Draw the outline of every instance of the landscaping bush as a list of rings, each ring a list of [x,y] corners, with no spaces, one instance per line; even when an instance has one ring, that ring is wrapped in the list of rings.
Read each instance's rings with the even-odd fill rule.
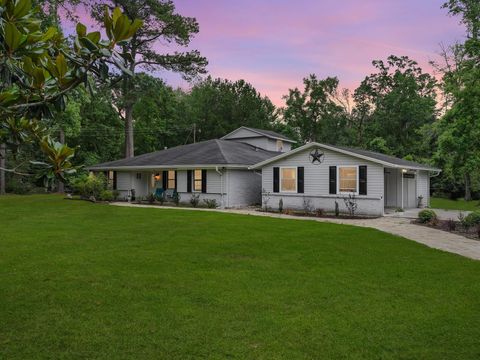
[[[208,208],[213,209],[218,207],[218,205],[216,199],[205,199],[203,200],[205,204],[207,207]]]
[[[155,201],[155,195],[151,193],[147,195],[146,198],[146,199],[149,204],[153,204]]]
[[[420,211],[418,214],[418,218],[419,222],[426,224],[429,223],[433,223],[437,220],[437,216],[435,212],[434,211],[429,209],[427,209]]]
[[[453,219],[449,219],[448,221],[447,219],[446,226],[447,224],[447,229],[450,231],[455,231],[456,229],[456,223]]]
[[[282,198],[279,200],[278,209],[281,214],[283,211],[283,200]]]
[[[97,199],[101,198],[101,194],[106,188],[106,177],[101,173],[96,175],[93,174],[80,176],[73,179],[70,184],[75,194],[80,195],[82,198],[87,199],[93,198]],[[113,199],[113,193],[112,196]]]
[[[119,196],[120,196],[120,192],[117,190],[112,190],[113,197],[115,201],[118,200]]]
[[[470,228],[476,226],[480,226],[480,211],[475,211],[471,213],[464,217],[462,224],[465,228]]]
[[[315,215],[318,217],[322,217],[326,214],[325,213],[324,209],[320,208],[317,208],[315,211]]]
[[[28,182],[22,180],[15,177],[11,177],[6,183],[6,187],[5,188],[7,193],[10,193],[22,195],[30,193],[32,189],[32,184]]]
[[[104,201],[113,201],[114,199],[113,191],[109,190],[103,190],[100,194],[100,199]]]
[[[190,199],[190,204],[195,208],[197,207],[200,201],[200,195],[198,194],[192,194],[192,195]]]
[[[173,195],[172,199],[175,205],[178,206],[180,202],[181,198],[180,194],[179,193],[175,191]]]

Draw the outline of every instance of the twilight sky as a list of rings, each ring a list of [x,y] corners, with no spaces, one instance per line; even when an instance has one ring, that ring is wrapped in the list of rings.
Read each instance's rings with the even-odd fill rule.
[[[209,61],[208,71],[210,75],[234,80],[243,79],[253,84],[262,95],[266,95],[277,105],[283,105],[282,96],[288,93],[289,88],[302,86],[302,78],[313,72],[321,77],[339,76],[341,87],[354,89],[364,77],[373,71],[371,64],[372,59],[384,59],[390,54],[407,55],[414,59],[426,70],[430,70],[428,61],[437,58],[440,43],[451,44],[464,37],[464,28],[457,23],[459,19],[450,17],[442,7],[443,0],[223,0],[175,0],[177,11],[182,15],[195,17],[200,25],[200,33],[192,40],[191,47],[198,49]],[[159,73],[172,86],[189,87],[176,75]]]

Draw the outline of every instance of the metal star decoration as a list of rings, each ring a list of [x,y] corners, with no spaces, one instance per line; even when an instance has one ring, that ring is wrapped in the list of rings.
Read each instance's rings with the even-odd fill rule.
[[[325,156],[323,152],[319,151],[319,149],[315,149],[314,151],[311,151],[309,156],[312,164],[321,164],[324,160],[324,156]]]

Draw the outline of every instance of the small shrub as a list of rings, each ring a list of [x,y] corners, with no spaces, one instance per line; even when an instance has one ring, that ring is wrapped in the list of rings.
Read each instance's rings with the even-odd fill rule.
[[[278,208],[279,212],[282,213],[283,211],[283,200],[281,197],[279,201]]]
[[[477,237],[480,238],[480,225],[478,226],[477,227]]]
[[[172,197],[172,199],[175,205],[178,206],[180,202],[181,198],[181,197],[179,193],[175,191]]]
[[[467,229],[472,227],[479,226],[480,224],[480,211],[474,211],[466,216],[463,221],[462,225]]]
[[[217,203],[216,199],[204,199],[203,201],[207,207],[208,208],[213,209],[218,207],[218,203]]]
[[[117,190],[112,190],[113,197],[115,201],[118,200],[119,196],[120,196],[120,192]]]
[[[153,204],[155,201],[155,195],[151,193],[146,196],[146,200],[149,204]]]
[[[339,217],[340,213],[339,209],[339,205],[337,201],[335,201],[335,216],[338,217]]]
[[[163,205],[165,201],[165,197],[163,192],[161,195],[155,196],[157,201],[161,204],[159,205]]]
[[[113,192],[110,190],[103,190],[100,194],[100,199],[104,201],[113,201],[114,199]]]
[[[404,209],[400,207],[396,207],[398,208],[395,208],[395,212],[404,212]]]
[[[269,209],[269,204],[268,206],[270,199],[271,195],[272,194],[264,189],[262,189],[262,201],[264,209],[264,211],[268,211]]]
[[[343,199],[348,212],[351,217],[354,217],[355,215],[355,211],[356,211],[358,206],[356,197],[354,196],[356,195],[349,194],[349,196],[344,198]]]
[[[433,210],[429,209],[427,209],[420,211],[418,214],[418,219],[420,223],[429,224],[431,224],[437,221],[437,216],[435,212]]]
[[[192,194],[191,198],[190,199],[190,203],[192,206],[192,207],[196,208],[198,205],[200,201],[200,195],[198,194]]]
[[[16,177],[13,177],[6,181],[6,187],[5,185],[6,191],[7,193],[11,193],[16,194],[23,195],[31,192],[32,188],[32,184]]]
[[[446,225],[448,230],[451,231],[455,231],[456,229],[456,223],[453,219],[449,219],[448,221],[447,219]]]
[[[317,217],[321,217],[324,216],[325,212],[324,209],[318,208],[315,210],[315,214]]]
[[[105,176],[101,173],[95,175],[93,174],[80,176],[72,179],[70,184],[75,194],[79,195],[85,199],[90,199],[94,198],[97,199],[101,198],[101,194],[107,187],[106,180]]]
[[[311,199],[307,198],[308,197],[303,196],[303,210],[305,215],[307,215],[313,212],[314,208],[312,204]]]

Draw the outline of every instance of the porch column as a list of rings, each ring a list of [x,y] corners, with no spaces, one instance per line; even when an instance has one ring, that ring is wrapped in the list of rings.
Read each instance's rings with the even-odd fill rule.
[[[404,175],[405,169],[402,169],[401,172],[401,208],[404,209]]]

